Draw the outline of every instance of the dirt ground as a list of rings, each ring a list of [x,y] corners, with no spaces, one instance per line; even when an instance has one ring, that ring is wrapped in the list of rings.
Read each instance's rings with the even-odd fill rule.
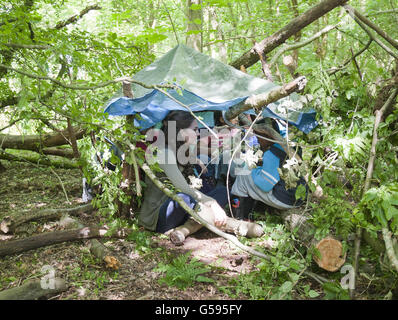
[[[231,298],[218,290],[218,286],[227,285],[230,278],[254,269],[255,265],[247,254],[236,248],[226,240],[205,229],[203,229],[185,240],[184,246],[176,247],[164,235],[152,234],[151,248],[148,253],[137,250],[135,242],[122,239],[108,241],[104,243],[121,261],[122,266],[116,271],[107,269],[103,263],[98,261],[90,254],[87,241],[70,242],[41,248],[18,254],[0,258],[0,290],[18,286],[31,279],[40,279],[43,275],[42,266],[50,266],[54,269],[55,275],[67,281],[68,290],[49,299],[69,299],[79,300],[92,299],[146,299],[200,300],[213,299],[227,300]],[[56,169],[52,171],[44,166],[40,168],[27,163],[14,163],[2,161],[6,171],[0,173],[0,221],[5,217],[26,210],[26,215],[31,210],[38,208],[64,208],[82,205],[81,171],[73,169]],[[197,283],[192,287],[182,290],[159,282],[161,273],[154,270],[165,256],[177,256],[188,252],[205,264],[213,266],[207,276],[215,281],[211,283]],[[28,236],[60,229],[56,221],[46,222],[30,222],[18,228],[14,234],[0,234],[0,241],[14,240]],[[95,213],[83,214],[79,218],[83,224],[94,223],[103,226],[103,218]],[[241,299],[247,299],[242,295]]]

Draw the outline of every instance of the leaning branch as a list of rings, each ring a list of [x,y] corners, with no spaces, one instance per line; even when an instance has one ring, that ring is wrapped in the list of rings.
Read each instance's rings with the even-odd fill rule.
[[[370,39],[366,45],[359,51],[354,54],[348,59],[340,66],[339,67],[335,67],[327,71],[329,75],[332,75],[342,70],[353,60],[367,50],[373,41],[373,39]]]
[[[264,107],[282,98],[286,97],[292,93],[303,90],[307,82],[306,78],[303,75],[284,85],[285,86],[278,87],[268,92],[263,94],[253,95],[249,97],[242,103],[230,108],[225,115],[225,119],[230,120],[236,118],[240,114],[248,110],[253,109],[260,111]]]
[[[378,141],[378,128],[382,119],[384,113],[391,105],[396,99],[398,93],[398,89],[396,87],[392,92],[387,100],[381,109],[376,110],[374,123],[372,143],[371,147],[369,160],[368,164],[367,173],[362,194],[365,194],[369,190],[373,173],[376,156],[376,148]],[[386,250],[392,264],[397,268],[398,264],[394,264],[397,260],[393,249],[391,252],[392,244],[390,244],[389,230],[385,227],[382,228],[383,236],[386,246]],[[362,228],[358,227],[357,230],[354,257],[354,271],[356,276],[358,270],[359,260],[359,256],[360,246],[362,234]],[[352,290],[350,294],[353,294]]]
[[[283,43],[289,38],[310,24],[335,8],[346,3],[349,0],[324,0],[293,20],[284,27],[272,35],[266,38],[257,44],[230,65],[239,70],[242,65],[247,68],[259,61],[258,50],[264,55],[267,54]]]
[[[387,228],[383,227],[382,230],[383,237],[385,244],[387,254],[391,263],[398,272],[398,259],[395,253],[395,252],[391,236],[391,233]]]

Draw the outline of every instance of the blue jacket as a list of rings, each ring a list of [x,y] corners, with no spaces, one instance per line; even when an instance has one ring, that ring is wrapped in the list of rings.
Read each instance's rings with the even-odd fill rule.
[[[251,171],[251,175],[255,184],[264,192],[268,192],[272,190],[276,184],[280,181],[280,177],[277,169],[280,167],[281,161],[287,156],[283,149],[280,145],[275,143],[271,147],[270,149],[263,153],[263,163],[261,167],[256,168]]]

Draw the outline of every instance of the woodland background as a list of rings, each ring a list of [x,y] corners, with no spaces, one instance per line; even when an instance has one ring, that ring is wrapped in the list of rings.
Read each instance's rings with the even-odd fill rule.
[[[0,2],[0,217],[3,243],[68,228],[56,223],[48,223],[80,203],[82,176],[102,185],[103,193],[93,201],[95,214],[85,207],[79,217],[83,224],[105,225],[112,230],[128,230],[128,237],[97,244],[102,248],[130,257],[120,268],[115,261],[105,262],[91,254],[84,242],[58,244],[21,254],[5,255],[0,259],[0,291],[24,286],[28,280],[38,280],[46,273],[42,266],[52,265],[65,282],[52,298],[65,299],[138,299],[193,299],[216,295],[221,299],[391,299],[397,297],[398,250],[395,238],[398,234],[398,113],[396,104],[398,76],[398,2],[391,0],[313,1],[291,0],[215,0],[85,1],[13,0]],[[341,286],[342,272],[327,273],[313,264],[313,252],[302,247],[295,233],[287,230],[279,216],[267,208],[257,213],[266,232],[266,237],[257,241],[239,240],[268,255],[268,261],[249,255],[239,256],[231,263],[234,267],[247,266],[249,271],[229,271],[163,245],[168,240],[140,229],[135,221],[120,213],[120,206],[133,204],[132,217],[140,202],[136,185],[130,193],[120,187],[123,171],[108,172],[96,162],[98,152],[106,149],[105,136],[115,141],[138,140],[143,137],[123,119],[109,119],[103,116],[104,105],[121,87],[121,79],[129,78],[179,43],[185,43],[213,57],[255,76],[269,78],[281,86],[302,75],[309,80],[303,93],[310,97],[312,106],[318,113],[320,125],[307,136],[292,130],[292,135],[303,148],[303,158],[309,170],[312,194],[302,210],[310,214],[313,236],[319,239],[331,233],[342,241],[347,265],[353,265],[356,272],[356,286],[350,290]],[[321,3],[332,4],[331,9],[303,28],[299,17]],[[275,35],[283,35],[285,25],[294,31],[283,42],[267,47]],[[264,244],[264,239],[279,244],[269,251]],[[59,208],[46,216],[41,215],[43,210]],[[31,221],[16,222],[31,214]]]

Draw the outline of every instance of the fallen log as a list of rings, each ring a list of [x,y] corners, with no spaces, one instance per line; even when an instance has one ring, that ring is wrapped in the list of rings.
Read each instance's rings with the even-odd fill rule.
[[[74,161],[64,158],[60,158],[56,156],[51,156],[43,157],[39,154],[34,152],[28,151],[22,155],[20,152],[16,153],[17,150],[10,150],[10,149],[6,152],[0,149],[0,159],[11,161],[28,162],[37,165],[42,165],[51,166],[57,168],[75,169],[79,167],[78,162]]]
[[[62,218],[62,216],[66,214],[76,216],[85,213],[93,211],[94,207],[90,204],[84,205],[72,208],[47,209],[41,210],[34,210],[24,211],[14,216],[8,216],[4,217],[0,224],[0,231],[6,234],[9,233],[13,233],[17,227],[23,224],[28,222],[42,220],[46,221],[51,220],[58,220]]]
[[[68,129],[58,132],[47,133],[43,135],[14,135],[0,134],[0,141],[2,141],[2,145],[1,145],[3,149],[14,149],[29,150],[39,152],[44,148],[53,147],[68,144],[70,144],[69,140],[70,138]],[[86,130],[78,127],[73,127],[72,129],[77,139],[82,139],[86,131]]]
[[[33,236],[22,239],[14,240],[10,241],[0,242],[0,257],[19,253],[28,251],[34,249],[60,243],[79,240],[98,238],[111,237],[123,237],[123,232],[116,232],[109,236],[105,236],[107,229],[95,227],[86,227],[70,230],[56,231]]]
[[[296,210],[293,209],[281,212],[281,215],[288,229],[292,232],[296,234],[302,244],[309,249],[314,248],[319,251],[320,256],[314,255],[314,260],[320,268],[332,272],[339,270],[344,264],[346,259],[346,255],[343,251],[343,247],[341,242],[332,236],[326,237],[320,240],[315,239],[313,236],[313,232],[310,232],[315,229],[309,221],[309,217],[304,215]]]
[[[41,280],[37,280],[29,281],[21,286],[1,291],[0,292],[0,300],[36,300],[40,298],[46,297],[47,298],[55,295],[59,293],[67,290],[67,286],[65,281],[60,278],[54,278],[51,286],[48,288],[42,285]]]
[[[116,257],[116,255],[110,252],[110,250],[103,244],[99,240],[95,239],[89,239],[89,247],[91,254],[92,254],[101,261],[105,263],[107,268],[117,270],[121,267],[120,258]],[[79,228],[83,228],[85,227],[82,223],[75,219],[66,216],[61,220],[59,224],[66,228],[69,226],[76,226]]]
[[[41,150],[41,154],[42,153],[46,155],[51,155],[63,157],[70,159],[76,158],[75,157],[73,150],[69,148],[61,148],[53,147],[51,148],[45,148]]]

